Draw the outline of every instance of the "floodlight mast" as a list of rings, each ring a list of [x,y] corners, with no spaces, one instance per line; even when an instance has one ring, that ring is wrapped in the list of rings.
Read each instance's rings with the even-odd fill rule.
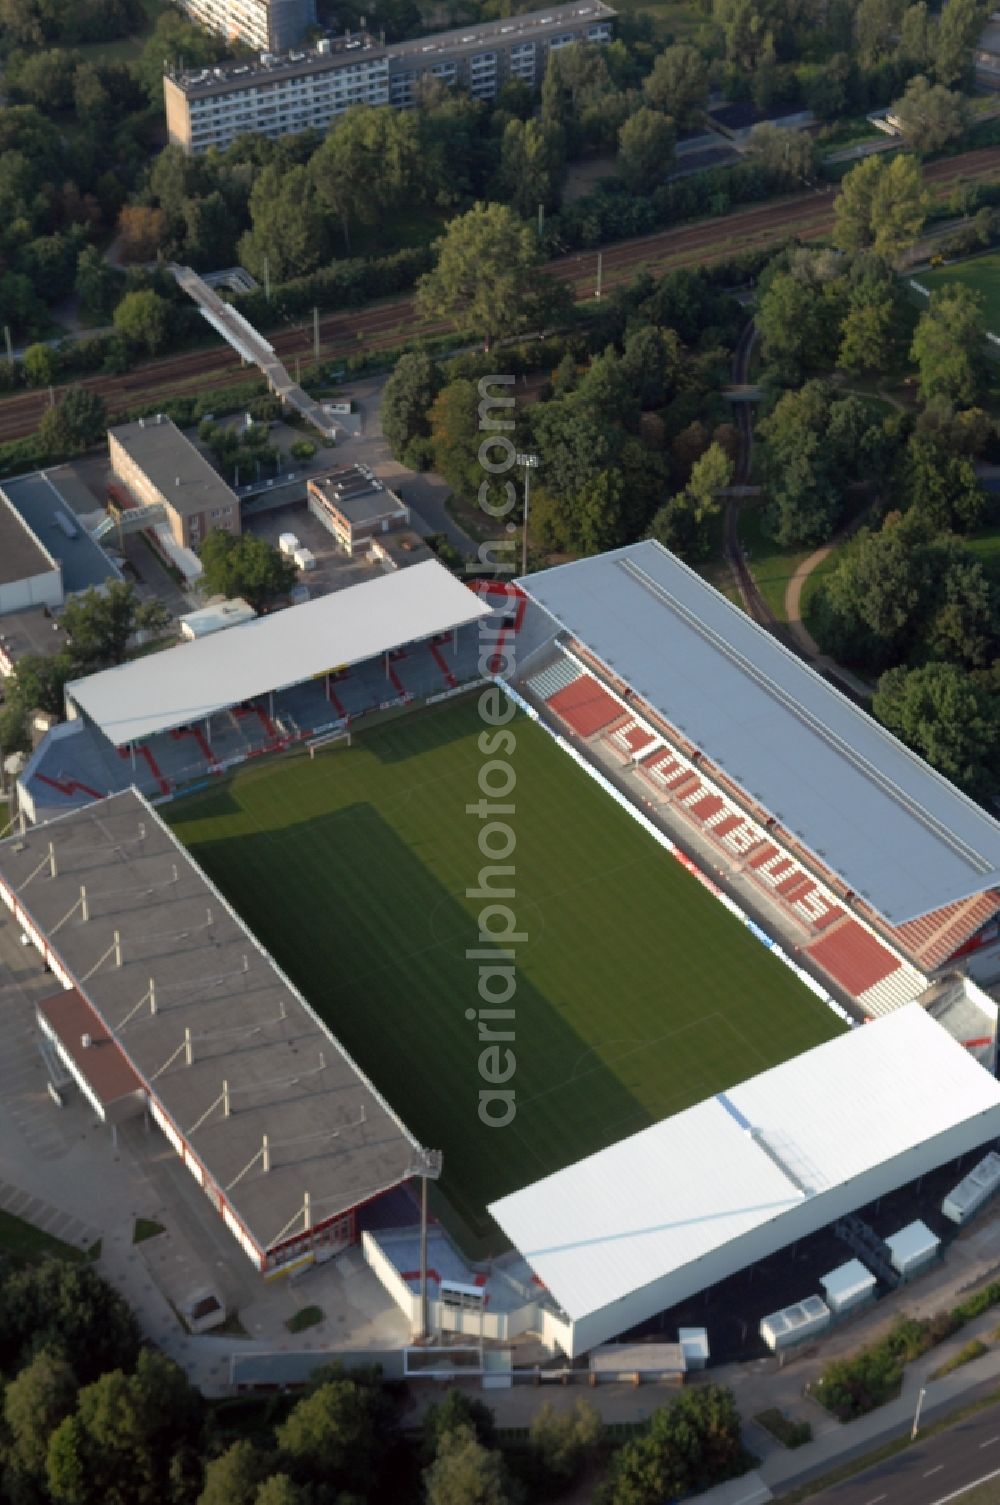
[[[540,458],[537,454],[523,453],[518,453],[515,458],[516,462],[524,471],[524,483],[525,487],[522,541],[522,576],[527,575],[528,547],[529,506],[530,498],[530,478],[532,469],[537,468],[540,462]]]
[[[443,1152],[418,1148],[410,1174],[419,1178],[421,1183],[420,1264],[420,1309],[418,1329],[414,1336],[417,1341],[425,1341],[428,1335],[427,1260],[428,1216],[428,1182],[439,1178],[442,1170]]]

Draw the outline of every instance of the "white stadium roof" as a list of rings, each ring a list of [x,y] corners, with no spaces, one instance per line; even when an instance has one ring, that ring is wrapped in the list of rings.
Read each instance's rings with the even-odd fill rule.
[[[517,582],[540,605],[773,816],[827,867],[894,926],[989,889],[1000,881],[1000,824],[660,545],[648,541],[531,575]]]
[[[490,613],[491,608],[433,559],[370,581],[76,681],[67,686],[69,697],[117,747],[202,719],[234,705],[470,623]]]
[[[579,1321],[654,1282],[693,1267],[681,1300],[750,1262],[753,1255],[711,1273],[713,1253],[881,1166],[972,1120],[982,1119],[969,1133],[980,1144],[1000,1131],[1000,1085],[915,1002],[888,1016],[855,1029],[636,1134],[492,1204],[490,1212],[571,1320]],[[950,1157],[946,1152],[925,1166],[916,1154],[909,1168],[913,1177]],[[814,1227],[823,1227],[831,1216],[818,1199]],[[791,1240],[778,1238],[771,1249]]]

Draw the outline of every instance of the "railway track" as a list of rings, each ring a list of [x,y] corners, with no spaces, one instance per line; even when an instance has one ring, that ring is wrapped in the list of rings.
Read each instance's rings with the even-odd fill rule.
[[[791,235],[810,240],[827,233],[832,224],[835,189],[829,188],[742,209],[719,218],[645,235],[602,249],[604,286],[609,287],[627,278],[637,267],[680,267],[705,264],[740,251],[776,243]],[[216,346],[151,361],[121,376],[96,376],[83,379],[80,384],[102,395],[112,414],[191,391],[234,382],[243,363],[228,347]],[[417,323],[412,298],[402,298],[356,311],[326,315],[320,322],[320,355],[327,360],[397,347]],[[925,168],[924,178],[935,197],[942,197],[959,182],[974,182],[1000,176],[1000,147],[990,147],[937,162]],[[0,442],[23,437],[35,431],[49,400],[46,392],[30,391],[0,399]],[[548,264],[550,272],[570,285],[580,299],[596,290],[597,249],[560,257]],[[297,356],[313,358],[313,328],[309,322],[271,334],[275,349],[286,363]],[[438,321],[419,325],[419,333],[430,336],[447,332],[451,325]]]

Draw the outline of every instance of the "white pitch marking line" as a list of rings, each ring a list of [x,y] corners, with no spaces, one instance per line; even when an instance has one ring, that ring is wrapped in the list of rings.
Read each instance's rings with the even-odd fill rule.
[[[933,1505],[948,1505],[979,1485],[1000,1477],[1000,1468],[985,1476],[970,1482],[961,1488],[934,1502]]]

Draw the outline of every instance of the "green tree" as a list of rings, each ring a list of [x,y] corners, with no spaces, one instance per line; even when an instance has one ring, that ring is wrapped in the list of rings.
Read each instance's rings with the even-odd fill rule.
[[[225,58],[227,46],[224,38],[188,21],[177,10],[167,9],[158,15],[153,31],[146,42],[136,66],[136,73],[152,104],[162,110],[164,62],[175,68],[182,61],[187,68],[209,67]]]
[[[495,1419],[492,1410],[483,1402],[456,1387],[448,1389],[443,1401],[432,1403],[425,1412],[422,1427],[421,1453],[425,1463],[430,1464],[438,1454],[443,1436],[447,1433],[462,1430],[471,1432],[479,1443],[489,1450],[496,1445]]]
[[[390,1429],[384,1405],[377,1389],[361,1385],[348,1378],[336,1378],[321,1384],[308,1395],[298,1401],[286,1420],[276,1427],[275,1433],[280,1450],[295,1468],[316,1479],[367,1495],[374,1483]]]
[[[521,216],[527,218],[536,212],[539,204],[548,210],[557,208],[565,169],[565,140],[561,128],[537,119],[522,121],[516,118],[508,121],[502,137],[499,173],[500,196]]]
[[[673,159],[676,137],[676,131],[672,120],[657,110],[646,107],[641,107],[625,120],[618,133],[618,160],[621,174],[627,186],[635,193],[646,193],[662,181]]]
[[[841,325],[841,340],[836,363],[839,368],[852,373],[870,370],[884,372],[892,358],[895,346],[895,310],[891,294],[880,295],[874,292],[871,301],[858,302],[850,306]]]
[[[311,170],[304,166],[273,163],[264,167],[256,178],[248,203],[252,228],[240,239],[238,250],[242,263],[258,277],[263,277],[266,262],[270,278],[277,283],[308,274],[319,266],[327,251],[326,223]]]
[[[967,110],[963,96],[938,83],[932,84],[922,73],[911,78],[901,99],[897,100],[892,107],[907,146],[924,155],[938,151],[950,142],[962,136],[967,127]]]
[[[445,317],[481,331],[487,352],[495,341],[527,328],[537,316],[544,279],[539,276],[540,251],[536,233],[506,206],[479,203],[469,212],[450,221],[443,237],[436,243],[437,259],[435,267],[418,281],[415,302],[419,317]]]
[[[508,1478],[502,1455],[484,1448],[470,1429],[460,1428],[443,1434],[437,1457],[424,1474],[424,1486],[427,1505],[515,1505],[522,1497]]]
[[[71,1362],[78,1379],[83,1385],[115,1365],[134,1366],[139,1349],[139,1330],[133,1314],[116,1292],[88,1265],[72,1265],[53,1259],[9,1273],[0,1290],[0,1365],[6,1374],[15,1371],[33,1352],[47,1349]]]
[[[265,540],[251,534],[234,535],[222,530],[212,530],[207,535],[200,551],[204,589],[211,594],[222,594],[228,597],[243,597],[256,609],[289,592],[295,583],[297,576],[295,565]]]
[[[152,289],[148,288],[127,292],[114,310],[113,321],[116,329],[139,347],[152,355],[163,349],[168,337],[170,306],[166,299]]]
[[[29,345],[23,354],[22,363],[27,382],[34,387],[47,386],[55,382],[58,372],[58,356],[51,345],[40,343]]]
[[[877,156],[868,157],[845,176],[834,205],[835,219],[833,240],[842,251],[856,251],[872,248],[880,256],[889,260],[914,243],[920,232],[931,200],[922,183],[918,160],[914,156],[900,155],[889,161]]]
[[[126,657],[128,641],[135,631],[144,628],[156,632],[165,626],[163,605],[156,601],[142,603],[130,583],[110,580],[102,590],[92,588],[71,598],[63,609],[62,624],[69,638],[73,658],[81,672],[85,673],[122,663]]]
[[[430,434],[429,410],[442,385],[442,376],[437,363],[424,352],[409,352],[399,358],[383,390],[380,407],[380,416],[382,431],[395,458],[400,460],[413,440],[426,437]]]
[[[986,800],[995,794],[1000,780],[1000,700],[979,687],[967,672],[952,664],[930,663],[917,669],[893,668],[881,677],[872,710],[879,720],[936,769],[972,796]]]
[[[917,431],[908,441],[901,468],[901,494],[905,496],[910,507],[936,529],[970,533],[985,523],[988,507],[988,497],[979,479],[974,464],[968,455],[951,452],[940,435]]]
[[[931,62],[934,33],[930,20],[926,0],[917,0],[904,11],[900,25],[898,51],[901,57],[910,68],[924,69]]]
[[[808,370],[828,365],[835,349],[838,309],[818,287],[789,272],[778,271],[760,293],[755,321],[769,377],[787,385],[795,385],[802,382]]]
[[[79,253],[76,272],[75,289],[80,300],[82,312],[92,319],[103,321],[109,318],[119,297],[124,280],[121,273],[110,267],[98,248],[94,246],[87,246]]]
[[[160,1505],[168,1497],[172,1466],[181,1449],[201,1444],[203,1423],[201,1399],[177,1364],[159,1354],[143,1349],[131,1376],[119,1370],[108,1371],[79,1392],[76,1414],[63,1420],[50,1439],[47,1461],[48,1488],[59,1505]]]
[[[269,1460],[245,1438],[231,1444],[224,1453],[208,1462],[205,1469],[203,1486],[196,1505],[255,1505],[256,1491],[267,1475]]]
[[[708,75],[705,60],[697,48],[683,43],[668,47],[657,56],[652,69],[643,82],[643,91],[652,107],[673,118],[679,129],[689,129],[701,119],[708,101]]]
[[[647,1434],[625,1445],[614,1455],[601,1505],[654,1505],[695,1494],[744,1473],[750,1461],[742,1448],[739,1418],[731,1391],[716,1384],[683,1391],[672,1404],[654,1411]]]
[[[748,144],[750,157],[768,171],[782,177],[790,183],[801,185],[811,183],[815,177],[816,159],[816,147],[808,132],[779,127],[770,122],[762,122],[752,128]]]
[[[253,1505],[308,1505],[313,1497],[312,1492],[307,1486],[294,1482],[288,1474],[278,1473],[270,1476],[261,1484],[254,1498]]]
[[[918,321],[912,342],[911,355],[918,367],[921,395],[926,400],[943,397],[962,405],[971,405],[981,393],[985,377],[984,341],[985,337],[983,296],[962,284],[948,284],[932,293],[927,308]]]
[[[976,0],[944,0],[933,46],[933,67],[935,76],[939,83],[951,87],[970,82],[972,71],[972,51],[983,26],[983,10]]]
[[[580,1398],[571,1410],[556,1411],[548,1402],[536,1412],[529,1430],[530,1445],[535,1463],[548,1494],[553,1495],[571,1485],[601,1445],[605,1427],[595,1406]]]
[[[70,1364],[58,1353],[42,1350],[7,1383],[3,1395],[3,1415],[10,1438],[9,1457],[17,1471],[39,1480],[44,1478],[49,1439],[58,1425],[76,1409],[77,1382]]]
[[[38,428],[39,445],[47,457],[63,457],[87,448],[103,439],[107,428],[107,414],[103,399],[95,391],[74,385],[66,391],[53,407],[46,409]]]

